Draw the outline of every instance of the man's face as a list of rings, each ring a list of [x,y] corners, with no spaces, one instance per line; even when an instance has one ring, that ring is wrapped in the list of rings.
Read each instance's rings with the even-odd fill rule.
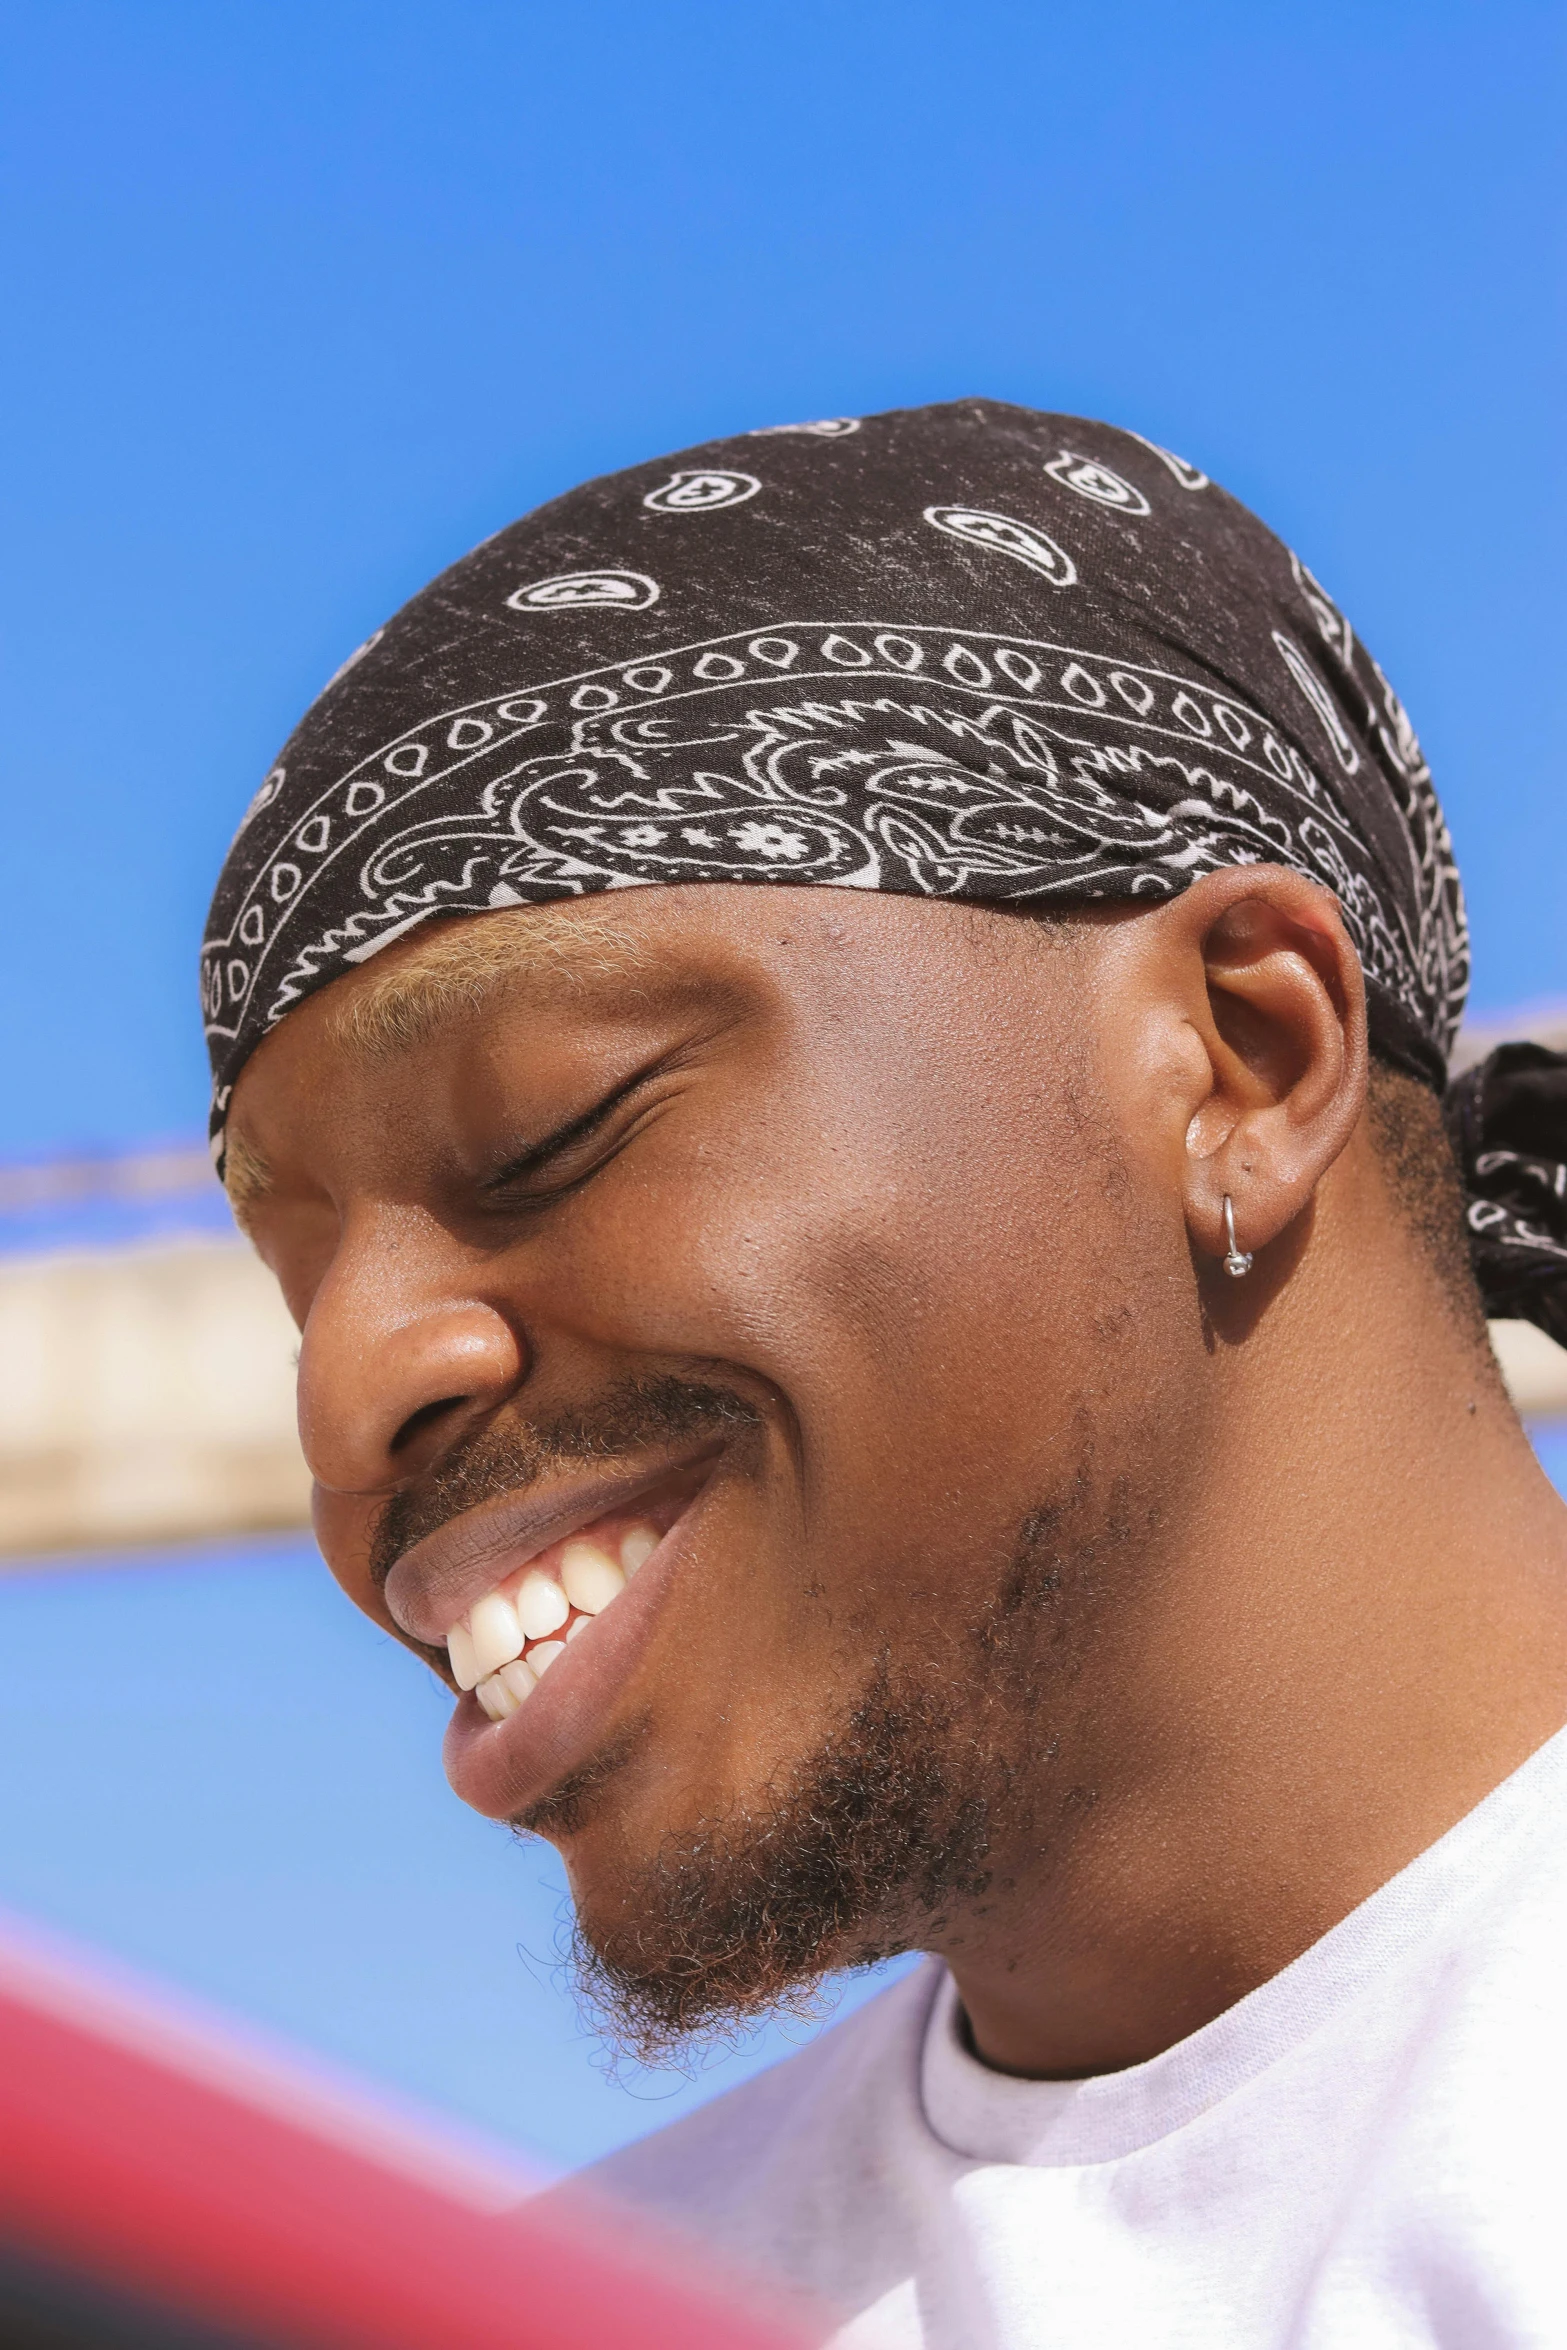
[[[420,939],[292,1012],[247,1067],[232,1107],[236,1157],[266,1168],[249,1220],[302,1328],[301,1422],[325,1558],[353,1600],[443,1666],[448,1627],[585,1540],[613,1558],[628,1529],[650,1528],[634,1581],[565,1643],[519,1708],[498,1723],[462,1694],[446,1744],[452,1785],[475,1808],[546,1832],[565,1854],[585,1939],[621,1978],[685,1967],[687,2022],[829,1962],[962,1930],[1015,1843],[1035,1851],[1088,1806],[1112,1700],[1115,1589],[1138,1577],[1198,1433],[1167,1404],[1201,1346],[1180,1202],[1162,1126],[1144,1138],[1120,1060],[1114,923],[1047,932],[1026,920],[892,897],[712,886],[650,890],[463,925],[517,948],[510,975],[419,998]],[[771,1944],[748,1978],[721,1959],[736,1940]]]

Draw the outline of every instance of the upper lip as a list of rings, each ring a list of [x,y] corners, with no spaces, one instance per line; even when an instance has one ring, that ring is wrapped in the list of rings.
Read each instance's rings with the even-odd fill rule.
[[[390,1615],[405,1632],[426,1646],[443,1646],[449,1629],[465,1615],[473,1602],[509,1573],[577,1529],[613,1512],[628,1508],[653,1489],[711,1457],[718,1449],[712,1439],[681,1454],[664,1456],[513,1493],[474,1506],[415,1543],[395,1561],[387,1577],[383,1596]]]

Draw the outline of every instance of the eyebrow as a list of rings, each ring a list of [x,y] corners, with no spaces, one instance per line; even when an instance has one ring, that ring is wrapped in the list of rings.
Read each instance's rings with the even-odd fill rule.
[[[653,959],[647,945],[603,918],[583,915],[573,907],[545,906],[497,910],[466,919],[439,921],[418,945],[381,969],[372,968],[346,992],[330,1023],[334,1043],[372,1062],[391,1058],[427,1040],[447,1017],[480,1013],[498,990],[529,979],[575,992],[611,981],[623,987],[644,977]]]

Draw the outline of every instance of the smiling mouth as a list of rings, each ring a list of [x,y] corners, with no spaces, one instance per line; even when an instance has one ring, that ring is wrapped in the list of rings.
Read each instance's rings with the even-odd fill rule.
[[[461,1692],[471,1691],[491,1722],[500,1723],[516,1713],[569,1645],[581,1639],[619,1597],[691,1503],[706,1477],[688,1471],[627,1507],[612,1509],[574,1527],[509,1571],[448,1628],[445,1641],[452,1677]]]

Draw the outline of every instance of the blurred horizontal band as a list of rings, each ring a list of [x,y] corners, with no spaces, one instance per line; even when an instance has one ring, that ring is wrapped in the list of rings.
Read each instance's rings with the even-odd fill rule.
[[[294,1360],[297,1338],[271,1276],[247,1248],[234,1241],[195,1237],[180,1242],[0,1260],[0,1555],[102,1550],[307,1525],[309,1484],[295,1429]],[[1567,1353],[1529,1324],[1492,1324],[1493,1342],[1519,1410],[1534,1420],[1567,1417]]]
[[[86,1201],[159,1198],[211,1188],[214,1179],[211,1157],[204,1145],[182,1144],[121,1155],[82,1156],[64,1159],[14,1162],[0,1167],[0,1217],[24,1213],[39,1208]]]
[[[238,1240],[193,1236],[176,1241],[0,1259],[0,1555],[107,1548],[301,1526],[309,1521],[309,1485],[294,1424],[295,1332],[270,1273]]]

